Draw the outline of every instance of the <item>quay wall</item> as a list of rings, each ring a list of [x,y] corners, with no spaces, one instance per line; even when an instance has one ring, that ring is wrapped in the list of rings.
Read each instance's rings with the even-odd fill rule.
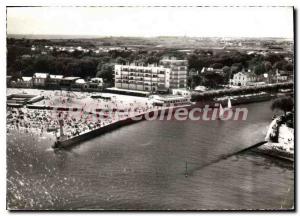
[[[268,101],[275,97],[277,97],[270,94],[265,94],[263,95],[253,95],[241,97],[233,98],[231,98],[231,103],[233,106],[236,105],[251,103],[255,102],[259,102]],[[223,105],[227,105],[227,99],[223,99],[225,100],[219,100],[215,102],[220,103]]]
[[[55,106],[37,105],[27,105],[26,107],[30,109],[37,109],[50,110],[67,111],[82,111],[83,109],[84,108],[74,107],[63,107]],[[115,112],[117,111],[122,112],[126,112],[126,110],[124,109],[115,109],[117,108],[110,109],[106,109],[96,108],[95,111],[96,113],[101,112]],[[91,113],[90,111],[89,113]]]
[[[211,100],[216,97],[229,96],[239,95],[248,94],[253,94],[258,93],[263,91],[271,93],[278,92],[280,88],[281,89],[287,89],[294,88],[294,84],[291,82],[287,82],[289,83],[281,83],[271,84],[260,86],[255,86],[243,87],[235,89],[227,89],[217,90],[202,92],[193,92],[191,96],[193,96],[191,100],[196,102],[204,100]]]

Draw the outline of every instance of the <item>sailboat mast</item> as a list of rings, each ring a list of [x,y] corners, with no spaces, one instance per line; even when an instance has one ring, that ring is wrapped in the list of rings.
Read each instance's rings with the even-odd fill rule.
[[[231,101],[229,97],[228,100],[228,105],[227,103],[228,108],[232,108]]]
[[[186,166],[185,173],[185,177],[189,176],[188,175],[187,168],[187,160],[186,162]]]
[[[221,118],[223,116],[224,112],[223,108],[221,103],[220,102],[219,111],[219,118]]]

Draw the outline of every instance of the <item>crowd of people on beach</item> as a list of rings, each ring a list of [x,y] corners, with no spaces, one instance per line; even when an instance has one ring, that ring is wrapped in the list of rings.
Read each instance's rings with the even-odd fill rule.
[[[7,132],[14,129],[23,130],[28,133],[31,132],[38,133],[41,137],[45,132],[54,133],[57,139],[62,136],[60,128],[62,127],[64,137],[69,138],[97,129],[112,123],[113,122],[140,114],[151,111],[156,108],[147,101],[138,101],[134,100],[130,101],[125,101],[115,98],[111,100],[97,99],[91,99],[93,104],[90,108],[90,104],[79,104],[83,107],[78,107],[77,111],[69,110],[71,111],[62,111],[58,109],[46,110],[48,109],[31,109],[26,107],[20,108],[7,107]],[[65,106],[68,107],[74,107],[78,104],[75,97],[71,98],[66,95],[60,96],[58,100],[54,96],[58,96],[57,92],[52,95],[46,95],[45,100],[39,103],[61,107]]]

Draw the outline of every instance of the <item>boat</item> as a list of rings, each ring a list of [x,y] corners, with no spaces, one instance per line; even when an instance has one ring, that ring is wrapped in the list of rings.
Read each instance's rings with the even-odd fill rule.
[[[173,106],[178,106],[191,105],[191,103],[190,98],[185,96],[171,95],[164,96],[160,95],[153,95],[149,98],[154,107],[155,106],[168,106],[166,107]]]
[[[260,92],[260,93],[253,94],[249,94],[241,95],[230,96],[230,104],[236,105],[249,103],[266,101],[270,100],[275,97],[269,93],[264,92]],[[216,103],[222,103],[223,105],[226,104],[226,100],[228,104],[228,96],[224,96],[224,97],[215,98],[214,101]]]
[[[227,108],[230,109],[232,109],[232,106],[230,98],[228,98]]]
[[[219,116],[218,116],[220,120],[222,116],[223,118],[224,113],[224,110],[221,104],[220,103],[219,110]]]
[[[219,119],[224,116],[224,112],[225,112],[223,108],[221,103],[220,102],[219,111]],[[228,110],[231,110],[232,108],[232,106],[230,98],[228,98],[227,104],[227,108],[224,109]]]

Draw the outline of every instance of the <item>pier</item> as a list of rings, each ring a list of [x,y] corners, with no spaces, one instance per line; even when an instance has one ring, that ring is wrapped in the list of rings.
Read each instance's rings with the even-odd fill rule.
[[[53,148],[69,148],[82,142],[86,140],[91,139],[95,137],[111,131],[115,130],[124,126],[130,125],[145,120],[146,114],[150,117],[152,117],[156,111],[159,116],[164,110],[164,115],[167,115],[170,111],[173,112],[175,108],[180,108],[178,107],[172,107],[172,109],[168,108],[164,108],[143,113],[135,115],[136,116],[130,116],[126,118],[118,120],[102,127],[98,128],[95,129],[79,135],[72,137],[68,139],[60,140],[56,141],[54,145],[53,144]]]

